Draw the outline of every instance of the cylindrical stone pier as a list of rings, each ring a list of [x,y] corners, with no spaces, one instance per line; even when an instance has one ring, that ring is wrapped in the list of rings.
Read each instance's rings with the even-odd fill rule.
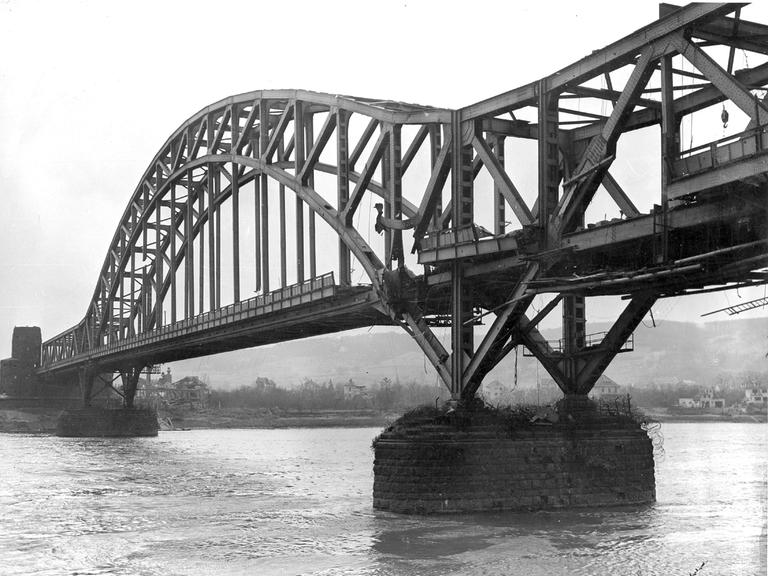
[[[157,436],[159,429],[156,412],[150,409],[132,408],[109,409],[98,407],[87,407],[85,408],[65,410],[58,418],[56,435],[63,437],[130,437]]]
[[[375,509],[421,514],[513,510],[530,510],[651,503],[655,501],[653,445],[646,432],[634,421],[591,417],[587,423],[563,419],[555,424],[536,425],[521,421],[514,425],[486,414],[458,416],[449,414],[406,424],[397,423],[386,430],[374,442],[375,457],[373,498]]]

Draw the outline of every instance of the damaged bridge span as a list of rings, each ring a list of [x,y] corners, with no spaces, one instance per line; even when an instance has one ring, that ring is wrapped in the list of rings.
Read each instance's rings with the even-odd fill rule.
[[[412,335],[456,400],[473,396],[486,373],[515,345],[524,345],[539,359],[566,395],[585,395],[657,298],[766,282],[768,259],[766,224],[768,157],[768,107],[753,93],[768,82],[768,65],[733,71],[734,47],[766,54],[768,27],[739,19],[740,4],[692,4],[681,8],[661,4],[659,20],[543,79],[458,110],[292,90],[254,92],[226,98],[199,111],[173,133],[150,162],[131,197],[111,243],[84,319],[73,328],[43,343],[38,374],[43,377],[78,371],[84,376],[248,346],[377,324],[399,324]],[[650,126],[660,126],[658,198],[651,213],[641,213],[611,173],[621,135]],[[689,150],[682,149],[679,126],[688,115],[727,102],[750,118],[745,131]],[[531,206],[518,191],[505,146],[512,139],[535,140],[538,147],[538,192]],[[623,295],[628,304],[602,342],[586,339],[586,296]],[[564,348],[552,351],[536,328],[545,311],[530,318],[530,302],[537,294],[551,294],[562,311]],[[622,219],[586,225],[585,214],[599,188],[606,190],[622,211]],[[327,270],[318,270],[316,228],[323,224],[337,237],[336,258]],[[376,232],[384,233],[383,249],[377,253],[358,213],[364,196],[377,198]],[[405,176],[420,154],[427,157],[430,172],[420,188],[404,190]],[[256,258],[246,263],[240,259],[240,226],[255,227]],[[476,199],[481,194],[493,196],[493,232],[480,227]],[[244,299],[241,267],[254,268],[257,296]],[[445,348],[433,334],[433,325],[451,325],[451,345]],[[718,62],[707,48],[716,44],[729,48],[729,62]],[[368,287],[352,286],[351,268],[365,271]],[[589,102],[609,102],[610,114],[586,112]],[[476,334],[474,318],[480,315],[491,325],[485,335]],[[493,189],[485,190],[474,182],[481,171],[489,174]],[[406,251],[412,248],[419,259],[415,271],[405,267]],[[241,196],[252,194],[253,214],[241,214]],[[333,191],[314,185],[320,174],[333,178]],[[281,246],[270,246],[270,225],[280,228]],[[535,112],[535,122],[517,119],[527,107]],[[223,232],[221,215],[226,207],[234,215]],[[290,236],[297,249],[290,263],[285,238]],[[593,80],[613,79],[610,89],[596,89]],[[697,86],[688,88],[690,66],[696,67]],[[285,214],[288,201],[293,204],[292,223]],[[279,287],[269,273],[279,267]],[[223,295],[222,274],[232,289]]]
[[[768,107],[758,94],[768,83],[768,63],[734,70],[735,49],[768,55],[768,26],[740,19],[741,3],[692,4],[682,7],[661,4],[659,19],[547,77],[457,110],[295,90],[255,91],[226,98],[201,109],[169,136],[140,177],[113,236],[84,317],[77,325],[44,342],[33,372],[41,379],[77,378],[88,404],[95,379],[106,373],[121,374],[126,403],[131,406],[139,373],[152,364],[377,324],[399,325],[415,339],[456,402],[471,401],[487,373],[520,344],[538,359],[574,407],[579,405],[657,299],[768,283]],[[660,133],[656,152],[661,174],[651,212],[643,213],[612,173],[617,157],[638,152],[616,146],[623,135],[650,127]],[[680,138],[681,123],[694,113],[726,104],[749,119],[743,131],[686,150]],[[598,339],[586,333],[586,297],[621,296],[626,302],[610,330]],[[518,166],[506,149],[518,139],[536,142],[538,179],[532,202],[514,184]],[[589,223],[585,214],[600,190],[621,210],[621,219]],[[554,348],[536,328],[556,308],[562,312],[562,346]],[[244,229],[252,231],[254,258],[241,258]],[[451,326],[448,347],[435,337],[434,326]],[[371,198],[379,205],[373,217],[360,218]],[[535,296],[550,298],[538,313],[530,309]],[[480,195],[493,198],[490,214],[481,210]],[[333,234],[333,245],[318,240],[321,228]],[[353,284],[353,268],[366,276],[366,285]],[[426,166],[426,176],[414,185],[417,166]],[[489,327],[481,333],[475,326],[482,319]],[[492,231],[478,225],[492,220]]]

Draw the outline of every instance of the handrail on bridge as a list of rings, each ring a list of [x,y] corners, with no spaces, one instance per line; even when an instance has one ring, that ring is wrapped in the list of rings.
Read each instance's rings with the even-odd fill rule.
[[[153,342],[173,336],[189,333],[189,329],[207,328],[219,326],[229,322],[244,319],[243,314],[247,317],[273,312],[275,305],[280,305],[278,309],[286,308],[285,303],[298,298],[299,302],[290,306],[311,302],[316,299],[316,292],[321,291],[320,297],[326,297],[325,290],[330,289],[335,293],[336,286],[333,271],[320,276],[262,294],[215,310],[209,311],[124,338],[119,340],[67,355],[64,350],[60,358],[50,358],[43,354],[44,359],[42,367],[45,368],[57,362],[75,357],[85,352],[96,353],[107,351],[120,351],[140,344]],[[59,346],[71,342],[77,326],[58,336],[43,343],[43,348]],[[266,313],[264,308],[270,308]]]
[[[747,129],[741,132],[712,141],[681,151],[679,155],[681,158],[688,157],[699,151],[710,149],[714,146],[718,147],[723,144],[743,140],[749,137],[754,137],[765,132],[766,125],[761,125]]]
[[[674,162],[673,171],[673,179],[682,178],[740,160],[760,153],[768,149],[768,140],[766,136],[766,125],[760,125],[738,133],[682,151]]]
[[[488,230],[481,226],[474,224],[470,224],[462,226],[449,228],[442,230],[430,231],[422,241],[421,246],[421,250],[429,250],[439,248],[443,246],[452,246],[456,245],[476,242],[484,238],[489,238],[493,236]]]
[[[577,353],[589,350],[599,346],[602,342],[609,332],[603,331],[584,335],[583,345],[579,349],[575,351]],[[565,353],[565,339],[546,341],[554,353]],[[631,332],[619,351],[619,353],[626,352],[630,352],[634,350],[634,333]],[[524,346],[523,352],[523,356],[532,357],[535,355]]]

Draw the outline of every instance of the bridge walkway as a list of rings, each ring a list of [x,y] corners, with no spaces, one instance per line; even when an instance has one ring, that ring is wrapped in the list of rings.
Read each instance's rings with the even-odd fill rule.
[[[280,289],[145,332],[74,354],[65,347],[69,345],[54,338],[44,344],[42,364],[37,373],[44,375],[73,369],[85,363],[98,364],[100,368],[118,368],[128,363],[156,364],[282,341],[380,324],[391,324],[391,320],[377,309],[378,298],[370,286],[344,286],[335,284],[333,272],[307,281]]]

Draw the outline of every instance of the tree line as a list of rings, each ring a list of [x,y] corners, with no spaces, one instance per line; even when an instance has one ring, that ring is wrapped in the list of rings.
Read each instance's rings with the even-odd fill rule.
[[[320,382],[307,378],[298,387],[286,388],[269,378],[259,377],[250,384],[229,390],[210,390],[208,406],[226,408],[275,409],[290,411],[338,410],[372,410],[397,412],[407,410],[418,405],[442,403],[450,398],[449,392],[440,384],[425,384],[410,380],[403,382],[386,378],[368,387],[359,386],[351,379],[345,382]],[[621,387],[621,395],[630,394],[633,404],[648,407],[666,407],[677,406],[679,397],[698,397],[706,387],[698,384],[679,382],[674,384],[649,384]],[[554,382],[542,382],[539,387],[504,386],[505,392],[501,398],[491,399],[481,387],[479,394],[492,403],[543,405],[554,403],[563,396]],[[716,379],[718,391],[715,396],[725,399],[726,406],[735,404],[744,399],[744,387],[765,387],[768,382],[768,373],[745,372],[737,374],[719,374]]]
[[[351,379],[346,382],[336,382],[330,381],[319,383],[311,379],[305,379],[300,386],[293,388],[282,387],[272,379],[260,377],[250,384],[230,390],[211,390],[208,405],[222,408],[277,409],[289,411],[342,410],[358,410],[401,411],[417,405],[441,403],[449,399],[449,393],[443,386],[429,385],[412,381],[402,382],[384,378],[372,386],[367,387],[357,386]]]

